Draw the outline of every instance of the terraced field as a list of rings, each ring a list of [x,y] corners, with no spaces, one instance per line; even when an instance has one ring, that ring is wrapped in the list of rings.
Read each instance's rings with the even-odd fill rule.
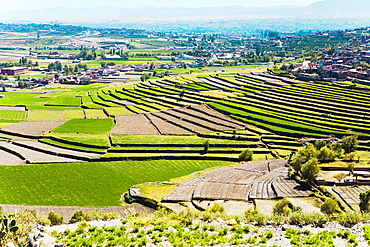
[[[111,85],[106,83],[95,83],[88,85],[42,92],[5,92],[6,97],[0,98],[0,165],[11,165],[11,171],[15,164],[33,163],[37,164],[44,163],[119,162],[124,166],[128,160],[173,160],[204,162],[212,160],[230,162],[238,161],[239,154],[247,148],[253,151],[255,161],[261,160],[287,158],[303,145],[296,140],[303,137],[312,137],[319,138],[331,136],[341,137],[345,135],[357,134],[362,142],[359,148],[363,151],[368,150],[370,138],[370,110],[368,101],[370,94],[370,90],[360,88],[303,82],[291,79],[277,77],[266,73],[246,74],[228,75],[202,75],[190,74],[165,77],[161,79],[151,79],[143,83],[127,84],[117,81]],[[240,198],[240,193],[244,193],[245,199],[284,196],[296,186],[295,182],[277,174],[270,175],[264,171],[258,175],[246,171],[246,176],[242,186],[237,182],[226,186],[220,181],[204,184],[194,191],[195,198],[208,198],[208,193],[217,198]],[[229,187],[237,194],[225,193]],[[132,172],[133,176],[140,177],[139,172]],[[225,190],[215,192],[222,185]],[[6,175],[0,174],[0,180]]]

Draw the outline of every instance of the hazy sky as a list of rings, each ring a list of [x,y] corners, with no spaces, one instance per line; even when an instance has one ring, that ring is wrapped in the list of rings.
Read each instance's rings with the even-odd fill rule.
[[[216,6],[228,6],[232,5],[255,6],[263,6],[286,5],[308,5],[314,2],[317,2],[321,0],[129,0],[131,1],[125,0],[1,0],[0,7],[0,11],[8,11],[30,9],[41,9],[53,7],[85,8],[109,5],[123,8],[126,7],[132,8],[133,7],[140,7],[148,5],[157,6],[171,6],[175,7],[180,6],[193,7]]]

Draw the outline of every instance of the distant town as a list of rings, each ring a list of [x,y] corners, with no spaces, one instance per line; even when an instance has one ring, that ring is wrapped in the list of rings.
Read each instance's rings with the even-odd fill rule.
[[[66,25],[43,25],[39,24],[25,25],[0,24],[0,30],[5,41],[0,48],[0,57],[9,59],[0,63],[1,73],[0,77],[3,88],[34,88],[53,83],[76,84],[88,84],[105,78],[136,79],[146,79],[181,73],[190,73],[194,70],[215,68],[221,70],[232,70],[254,66],[265,67],[271,73],[294,77],[305,80],[318,81],[346,81],[365,85],[369,85],[370,41],[370,28],[362,28],[353,30],[318,32],[303,34],[280,33],[272,30],[262,30],[258,33],[245,35],[198,34],[151,32],[133,29],[97,29]],[[22,38],[12,36],[14,31],[22,32]]]

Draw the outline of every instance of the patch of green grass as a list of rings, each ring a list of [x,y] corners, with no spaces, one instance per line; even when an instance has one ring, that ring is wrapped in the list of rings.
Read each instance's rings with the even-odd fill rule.
[[[17,120],[22,121],[26,120],[26,116],[27,112],[25,111],[6,110],[0,110],[0,119],[3,120]]]
[[[53,133],[73,133],[94,134],[108,134],[112,129],[114,125],[114,122],[112,118],[105,118],[101,119],[73,119],[68,121],[62,125],[56,128],[51,131]]]
[[[28,114],[28,121],[57,121],[62,119],[64,114],[64,111],[56,110],[51,110],[33,109],[35,110],[30,110]]]
[[[84,111],[86,115],[86,118],[106,118],[107,116],[104,112],[103,110],[99,109],[85,109]]]
[[[62,120],[70,120],[76,118],[84,118],[85,116],[83,110],[68,110],[64,111],[64,113],[62,117]]]
[[[119,197],[133,185],[151,181],[165,181],[174,177],[179,177],[211,167],[229,165],[231,162],[213,161],[186,161],[188,160],[174,161],[161,160],[157,161],[133,161],[90,163],[54,164],[47,165],[43,164],[21,166],[0,166],[0,188],[2,188],[2,193],[0,193],[0,204],[37,205],[76,206],[116,206],[120,205]]]

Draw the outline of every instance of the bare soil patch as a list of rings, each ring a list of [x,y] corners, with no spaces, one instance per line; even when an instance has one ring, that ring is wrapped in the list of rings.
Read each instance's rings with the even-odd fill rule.
[[[39,136],[43,135],[53,129],[65,123],[65,121],[43,121],[41,122],[22,122],[3,128],[3,130],[20,134],[35,136]]]
[[[113,135],[159,135],[158,131],[153,125],[145,116],[144,114],[139,114],[137,115],[128,115],[116,116],[116,125],[112,132]]]

